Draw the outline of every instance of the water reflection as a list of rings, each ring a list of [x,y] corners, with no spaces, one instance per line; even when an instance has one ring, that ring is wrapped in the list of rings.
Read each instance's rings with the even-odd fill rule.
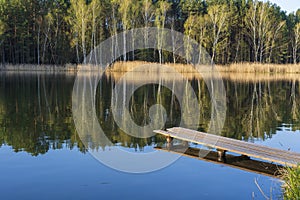
[[[5,144],[13,147],[16,152],[24,150],[34,155],[46,153],[50,149],[58,149],[62,148],[64,144],[71,149],[77,146],[83,153],[85,149],[75,133],[72,118],[70,99],[71,91],[74,77],[65,75],[29,74],[8,74],[2,73],[0,81],[0,145]]]
[[[0,145],[11,145],[15,151],[25,151],[33,155],[44,154],[50,149],[59,149],[65,146],[70,149],[77,148],[82,152],[86,152],[86,149],[75,131],[72,115],[72,92],[75,76],[71,74],[41,74],[7,73],[1,72],[0,77]],[[258,139],[263,140],[270,138],[275,134],[278,127],[282,127],[282,124],[291,124],[291,130],[300,130],[299,101],[300,90],[298,79],[281,80],[263,79],[234,79],[225,75],[224,82],[227,94],[227,110],[226,121],[222,132],[223,136],[244,140],[254,141]],[[132,148],[138,151],[143,151],[146,146],[164,143],[164,138],[159,135],[147,138],[135,138],[125,133],[118,127],[113,118],[111,104],[114,95],[112,89],[119,78],[123,74],[106,74],[98,85],[97,89],[96,108],[98,119],[107,136],[114,144]],[[158,84],[148,84],[139,88],[129,100],[130,115],[135,122],[140,125],[150,124],[149,109],[153,104],[163,104],[167,114],[165,127],[178,126],[183,116],[178,100],[171,90]],[[201,116],[197,125],[199,130],[207,132],[210,120],[211,104],[208,90],[203,80],[195,77],[191,76],[186,84],[190,84],[198,98]],[[176,78],[170,74],[165,74],[165,81],[171,81],[176,85]],[[99,144],[96,148],[105,148]],[[139,81],[135,79],[131,81]]]

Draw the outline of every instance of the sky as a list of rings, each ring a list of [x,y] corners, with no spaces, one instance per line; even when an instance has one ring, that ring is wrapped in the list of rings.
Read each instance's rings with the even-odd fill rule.
[[[270,2],[275,3],[279,6],[282,8],[280,9],[287,11],[287,13],[294,12],[292,11],[296,12],[299,7],[300,9],[300,0],[269,0]],[[266,1],[268,0],[264,0]]]

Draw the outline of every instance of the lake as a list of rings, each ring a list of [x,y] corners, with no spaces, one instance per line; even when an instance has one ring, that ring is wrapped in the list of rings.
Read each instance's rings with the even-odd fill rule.
[[[139,173],[135,174],[123,172],[109,167],[96,159],[90,152],[95,151],[107,151],[111,148],[118,148],[124,151],[139,154],[146,154],[150,152],[155,152],[154,147],[165,144],[165,138],[158,135],[141,138],[131,136],[118,126],[114,119],[112,104],[117,95],[113,89],[122,74],[107,74],[102,77],[96,88],[95,109],[98,120],[107,138],[112,142],[112,146],[90,138],[85,138],[79,134],[74,123],[72,107],[72,94],[76,75],[61,73],[26,73],[0,72],[0,191],[1,199],[137,199],[193,199],[265,199],[264,195],[277,199],[282,198],[281,181],[275,178],[230,167],[182,156],[163,168],[149,173]],[[221,134],[226,137],[265,145],[291,151],[300,152],[300,92],[299,79],[295,77],[266,77],[239,75],[227,75],[222,78],[226,92],[226,118]],[[151,82],[138,87],[128,101],[130,117],[138,126],[145,126],[153,120],[149,115],[149,110],[152,105],[160,104],[164,106],[166,115],[164,128],[179,126],[184,114],[180,110],[180,102],[169,88]],[[198,130],[207,131],[211,117],[211,99],[205,83],[202,79],[191,77],[185,82],[192,87],[199,103],[200,115],[196,125]],[[140,81],[134,78],[125,81],[122,86],[129,88]],[[168,73],[163,81],[176,85],[178,80]],[[128,118],[123,118],[122,123],[128,124]],[[194,147],[198,145],[188,144]],[[143,77],[152,77],[147,75]]]

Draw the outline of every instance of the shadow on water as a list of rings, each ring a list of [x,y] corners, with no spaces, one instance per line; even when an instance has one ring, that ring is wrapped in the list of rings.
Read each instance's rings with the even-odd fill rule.
[[[50,149],[77,148],[83,153],[87,151],[76,132],[72,116],[72,93],[75,75],[69,74],[25,73],[9,73],[1,72],[0,77],[0,145],[9,145],[16,151],[25,151],[35,156],[46,153]],[[256,79],[244,81],[238,80],[228,76],[223,76],[227,95],[227,112],[225,124],[223,130],[223,136],[247,141],[264,140],[271,138],[282,124],[291,124],[293,130],[300,130],[299,95],[300,95],[299,80],[295,79],[288,80]],[[145,146],[163,144],[166,140],[161,136],[156,136],[149,138],[135,138],[123,132],[115,123],[111,109],[111,105],[115,83],[119,78],[119,74],[105,74],[97,87],[96,104],[96,111],[99,121],[106,135],[114,144],[135,149],[137,151],[143,151]],[[140,126],[149,124],[149,108],[155,104],[163,104],[167,113],[167,120],[164,128],[178,126],[182,115],[180,106],[176,97],[171,90],[158,84],[147,84],[137,89],[130,100],[129,111],[132,118]],[[209,93],[203,80],[192,76],[187,82],[194,90],[197,96],[201,115],[198,126],[198,130],[207,131],[210,120],[211,106]],[[165,80],[176,84],[177,79],[171,74],[165,74]],[[125,83],[125,87],[130,87],[138,80],[134,78]],[[101,145],[94,148],[105,148]],[[151,74],[146,77],[151,78]]]

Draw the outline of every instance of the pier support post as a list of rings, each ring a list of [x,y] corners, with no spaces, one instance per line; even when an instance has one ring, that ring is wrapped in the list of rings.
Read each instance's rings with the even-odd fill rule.
[[[173,142],[173,138],[169,136],[166,136],[167,144],[166,145],[167,149],[170,149],[168,150],[172,149],[173,145],[172,140]]]
[[[173,140],[173,138],[169,136],[166,137],[167,143],[171,143]]]
[[[227,161],[226,160],[226,152],[228,151],[221,149],[217,149],[218,155],[218,161],[223,162]]]

